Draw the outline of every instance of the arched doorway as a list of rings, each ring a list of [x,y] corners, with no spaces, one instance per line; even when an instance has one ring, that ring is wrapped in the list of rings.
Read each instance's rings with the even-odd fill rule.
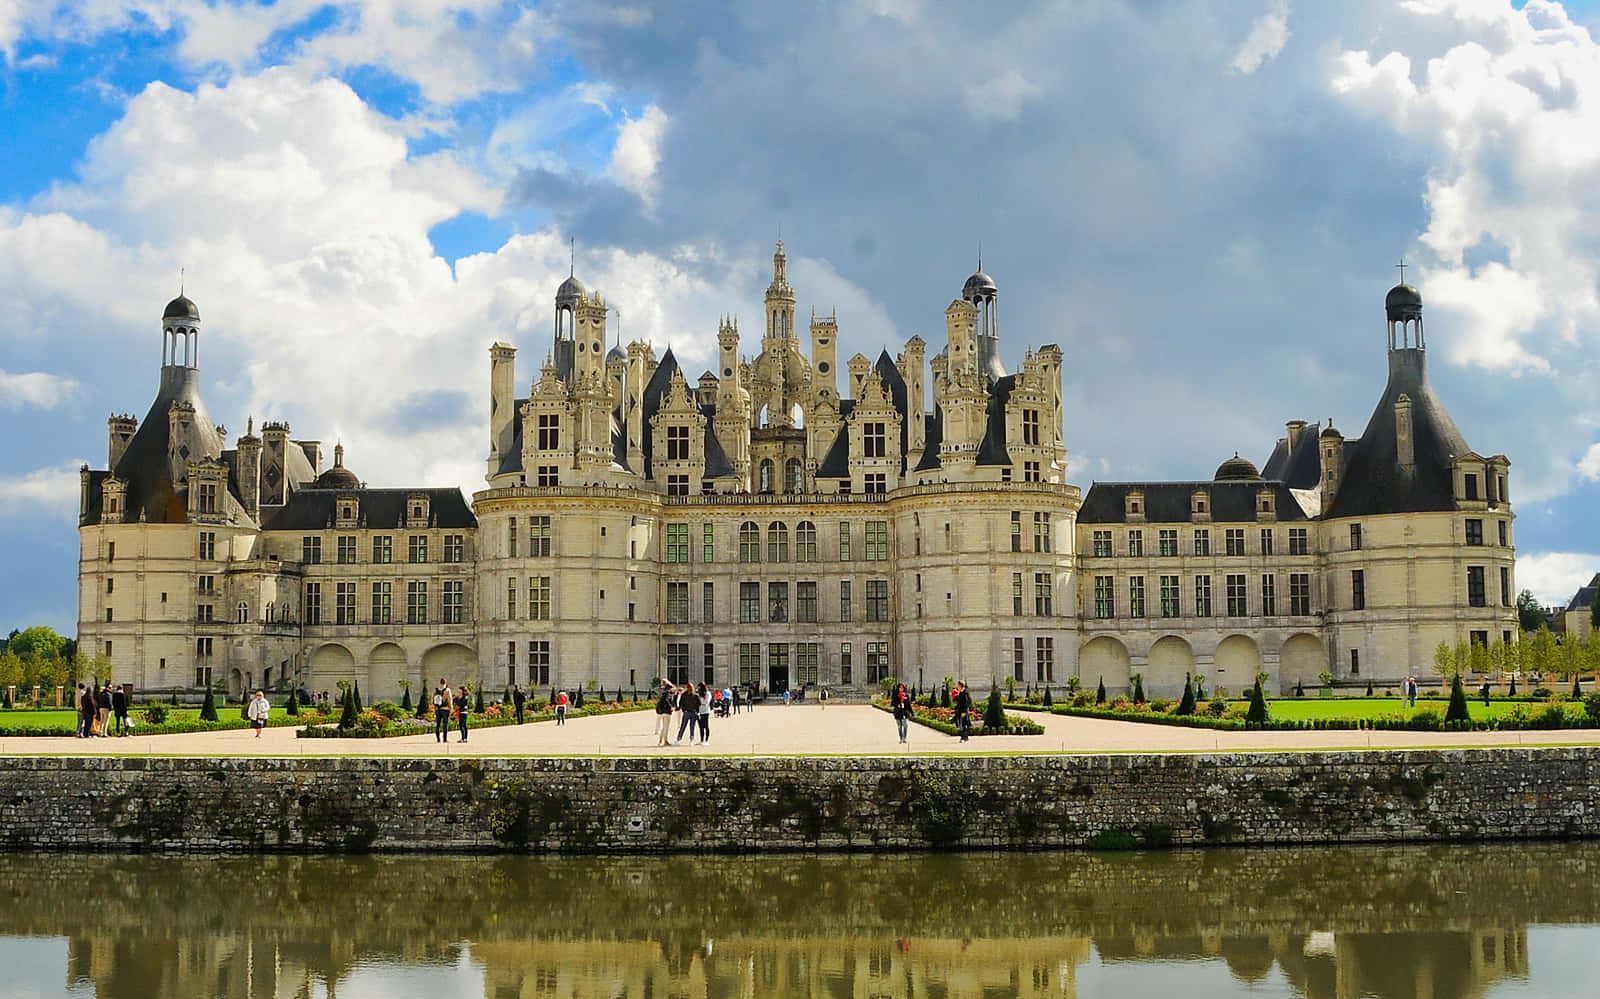
[[[1229,635],[1219,644],[1214,656],[1214,674],[1211,678],[1210,689],[1214,690],[1220,684],[1233,693],[1241,693],[1254,682],[1255,677],[1262,670],[1262,661],[1259,649],[1254,640],[1242,635]]]
[[[1319,674],[1326,668],[1326,660],[1321,640],[1309,634],[1298,634],[1291,637],[1284,643],[1280,656],[1279,692],[1290,690],[1298,683],[1317,683]]]
[[[404,652],[397,644],[385,642],[377,646],[369,656],[368,673],[365,692],[369,701],[388,700],[399,701],[402,695],[400,680],[407,678],[407,660]],[[413,691],[413,698],[419,692]]]
[[[346,647],[336,644],[327,644],[315,650],[308,661],[307,682],[313,695],[325,691],[334,696],[340,681],[355,681],[358,677],[354,656]]]
[[[463,682],[478,683],[478,666],[474,653],[468,647],[454,643],[447,643],[428,650],[421,659],[423,684],[428,689],[442,677],[453,687],[459,687]]]
[[[1176,697],[1181,695],[1186,675],[1193,673],[1195,659],[1191,648],[1185,639],[1170,635],[1159,638],[1151,648],[1144,677],[1144,686],[1147,696]]]
[[[1092,640],[1082,647],[1079,654],[1079,674],[1083,689],[1094,690],[1103,681],[1109,692],[1126,691],[1130,682],[1130,656],[1126,647],[1118,639],[1102,636]]]

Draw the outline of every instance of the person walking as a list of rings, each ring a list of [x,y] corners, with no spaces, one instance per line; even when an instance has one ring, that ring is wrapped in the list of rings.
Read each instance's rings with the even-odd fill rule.
[[[956,713],[956,724],[961,743],[967,742],[970,736],[971,721],[970,716],[973,702],[967,686],[964,681],[958,681],[956,692],[953,698],[953,707]]]
[[[112,699],[110,683],[106,682],[99,690],[95,700],[96,708],[96,715],[98,722],[98,734],[102,737],[109,737],[109,724],[112,706]]]
[[[255,733],[255,738],[259,739],[266,725],[270,711],[270,705],[264,695],[264,691],[258,690],[247,707],[247,716]]]
[[[908,724],[913,713],[913,709],[910,696],[905,685],[900,682],[891,696],[891,707],[897,726],[900,744],[908,744]]]
[[[709,741],[709,733],[711,713],[711,699],[706,684],[700,683],[698,690],[699,705],[698,710],[698,723],[700,735],[700,744],[705,746]]]
[[[91,698],[86,703],[86,684],[79,682],[74,698],[74,706],[78,714],[77,737],[81,738],[88,737],[92,731],[93,703]]]
[[[560,690],[557,695],[555,704],[556,722],[558,726],[565,724],[569,702],[568,696],[565,690]]]
[[[118,685],[112,691],[112,708],[118,734],[124,736],[129,734],[128,725],[128,694],[124,685]]]
[[[435,726],[436,742],[448,743],[448,738],[452,705],[451,689],[442,676],[432,694],[432,704],[435,716]]]
[[[1479,692],[1486,707],[1490,704],[1490,697],[1491,687],[1489,678],[1485,675],[1480,686]]]
[[[819,710],[825,710],[828,697],[828,691],[826,686],[820,686],[818,696]]]
[[[700,701],[692,685],[685,685],[678,694],[678,706],[681,716],[677,737],[673,745],[681,744],[685,731],[689,733],[692,746],[695,742],[696,728]]]
[[[468,738],[469,721],[471,706],[468,687],[463,684],[459,689],[456,706],[461,742],[466,742]]]
[[[657,746],[666,746],[670,744],[670,729],[674,698],[672,690],[668,683],[663,682],[657,700],[655,709],[657,742]]]
[[[527,696],[524,690],[518,685],[514,685],[512,696],[514,708],[515,720],[517,725],[523,725],[525,719],[524,715]]]

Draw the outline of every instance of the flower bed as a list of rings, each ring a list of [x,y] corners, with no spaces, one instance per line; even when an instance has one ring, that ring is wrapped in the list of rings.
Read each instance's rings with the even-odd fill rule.
[[[436,728],[432,717],[403,717],[391,720],[377,711],[367,710],[358,714],[355,727],[341,730],[331,715],[319,716],[298,731],[297,738],[388,738],[432,734]],[[484,713],[469,715],[469,733],[478,729],[501,727],[516,724],[514,707],[496,702],[487,706]],[[570,721],[578,718],[653,709],[654,701],[613,702],[597,705],[588,702],[582,709],[568,709],[567,717]],[[525,711],[525,719],[528,724],[554,721],[555,710],[547,706],[538,711]],[[452,717],[449,731],[458,732],[458,723]]]
[[[970,735],[976,736],[1015,735],[1040,735],[1044,733],[1043,727],[1029,719],[1008,715],[1004,726],[984,726],[982,710],[973,709],[969,714],[970,722]],[[950,735],[959,735],[956,723],[956,713],[953,708],[931,707],[916,703],[913,708],[912,720],[916,723]],[[885,712],[892,713],[892,709],[886,701],[879,699],[873,702],[874,706]]]
[[[1365,717],[1297,719],[1270,719],[1260,724],[1247,722],[1241,715],[1245,702],[1236,702],[1219,715],[1208,712],[1205,706],[1213,702],[1202,702],[1194,714],[1180,715],[1120,700],[1108,705],[1084,706],[1059,705],[1050,709],[1052,714],[1144,723],[1233,731],[1249,729],[1280,731],[1315,730],[1484,731],[1501,730],[1528,731],[1600,727],[1600,722],[1570,702],[1555,700],[1538,706],[1518,704],[1505,714],[1463,722],[1445,722],[1442,707]]]

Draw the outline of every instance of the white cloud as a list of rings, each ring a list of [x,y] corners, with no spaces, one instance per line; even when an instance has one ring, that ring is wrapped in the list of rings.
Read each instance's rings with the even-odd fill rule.
[[[964,101],[970,114],[980,120],[1015,121],[1020,115],[1024,101],[1041,93],[1041,88],[1027,79],[1013,67],[1000,75],[979,84],[968,86],[964,94]]]
[[[1578,588],[1587,584],[1600,569],[1600,554],[1569,552],[1544,552],[1532,554],[1519,554],[1516,562],[1515,575],[1517,590],[1531,590],[1543,606],[1566,605]]]
[[[657,106],[651,103],[638,119],[626,118],[619,129],[610,164],[611,173],[622,185],[637,194],[648,207],[653,207],[656,187],[656,174],[660,161],[660,144],[669,122],[669,116]]]
[[[1288,6],[1286,0],[1280,0],[1270,11],[1259,18],[1240,47],[1231,65],[1234,71],[1244,74],[1252,74],[1265,63],[1277,57],[1284,47],[1290,35],[1287,24]]]
[[[1577,464],[1577,470],[1583,479],[1592,481],[1600,479],[1600,442],[1590,446],[1587,451]]]
[[[0,407],[16,409],[27,405],[47,409],[59,405],[78,391],[79,383],[71,378],[43,372],[28,372],[12,374],[0,368]]]
[[[59,466],[37,469],[19,476],[0,476],[0,510],[10,515],[42,512],[53,517],[69,517],[76,518],[81,490],[80,469],[83,464],[82,459],[75,459]]]

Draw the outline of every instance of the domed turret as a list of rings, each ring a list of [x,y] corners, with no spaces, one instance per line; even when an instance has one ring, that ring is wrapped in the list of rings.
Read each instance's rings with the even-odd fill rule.
[[[982,301],[995,298],[998,293],[997,285],[992,277],[980,269],[969,277],[963,285],[962,298],[977,305]]]
[[[1232,458],[1226,460],[1218,467],[1214,476],[1214,481],[1260,480],[1261,476],[1255,465],[1235,452]]]
[[[319,476],[313,484],[313,488],[322,489],[358,489],[361,485],[359,478],[343,465],[343,444],[336,444],[334,451],[334,465]]]
[[[162,319],[186,319],[198,321],[200,317],[197,305],[185,295],[181,294],[166,305]]]
[[[1419,316],[1422,309],[1422,298],[1417,288],[1402,282],[1390,289],[1385,297],[1385,305],[1387,316],[1390,321],[1399,321]]]
[[[587,291],[583,283],[570,274],[568,278],[564,280],[557,290],[555,298],[555,303],[558,308],[565,307],[570,308],[575,305],[587,295]]]

